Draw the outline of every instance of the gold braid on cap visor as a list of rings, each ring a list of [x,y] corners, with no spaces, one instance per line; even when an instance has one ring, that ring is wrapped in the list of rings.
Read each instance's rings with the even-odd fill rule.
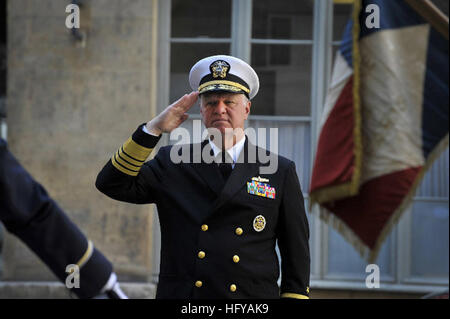
[[[236,92],[243,91],[247,93],[248,94],[250,93],[250,89],[236,82],[223,80],[216,80],[212,81],[206,82],[199,86],[198,90],[200,94],[201,93],[211,90],[216,89],[220,89],[232,91]]]

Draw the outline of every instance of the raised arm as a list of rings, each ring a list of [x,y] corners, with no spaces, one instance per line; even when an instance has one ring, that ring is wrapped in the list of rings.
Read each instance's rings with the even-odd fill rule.
[[[164,152],[160,151],[151,161],[145,162],[158,142],[162,133],[168,133],[182,124],[188,117],[187,111],[194,105],[198,98],[198,92],[193,92],[185,95],[169,106],[157,116],[146,124],[142,124],[134,133],[116,152],[106,164],[98,175],[96,182],[96,186],[101,192],[114,199],[127,202],[139,204],[151,203],[156,202],[158,195],[158,188],[164,176],[165,163],[170,160]],[[145,126],[147,132],[143,131]]]

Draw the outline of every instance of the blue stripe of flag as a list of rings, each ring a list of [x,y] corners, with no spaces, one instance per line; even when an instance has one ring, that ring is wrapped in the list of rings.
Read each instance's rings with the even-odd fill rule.
[[[419,15],[407,4],[402,0],[363,0],[359,17],[360,27],[360,39],[373,33],[389,29],[394,29],[417,25],[426,23],[424,19]],[[353,22],[350,18],[345,30],[340,47],[340,51],[350,66],[353,67],[352,56],[352,51],[353,41],[352,34]],[[368,28],[365,20],[370,19],[371,11],[366,12],[366,7],[372,4],[374,4],[378,6],[380,14],[379,16],[380,28]]]
[[[431,152],[449,131],[449,53],[448,42],[443,36],[433,29],[431,29],[427,54],[426,69],[424,88],[424,96],[422,120],[422,148],[424,157],[427,158]]]

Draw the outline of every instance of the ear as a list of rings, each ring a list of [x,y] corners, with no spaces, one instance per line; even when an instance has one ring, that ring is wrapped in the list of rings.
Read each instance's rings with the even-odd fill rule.
[[[251,103],[250,99],[249,101],[248,99],[245,106],[245,116],[244,118],[246,121],[250,113]]]

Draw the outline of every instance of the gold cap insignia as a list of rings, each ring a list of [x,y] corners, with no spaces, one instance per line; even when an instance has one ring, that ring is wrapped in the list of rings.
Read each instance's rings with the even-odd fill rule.
[[[266,220],[264,216],[260,215],[259,215],[255,217],[253,221],[253,227],[255,231],[260,232],[265,228],[266,224]]]
[[[218,77],[222,78],[222,79],[226,77],[230,69],[230,65],[228,62],[221,60],[217,60],[210,65],[210,70],[212,74],[213,78],[218,78]]]

